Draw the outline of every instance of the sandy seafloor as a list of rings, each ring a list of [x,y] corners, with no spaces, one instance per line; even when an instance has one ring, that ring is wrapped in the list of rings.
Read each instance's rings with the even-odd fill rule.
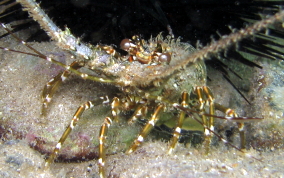
[[[248,153],[261,160],[261,161],[246,157],[238,151],[228,147],[221,142],[212,148],[209,155],[204,155],[204,150],[179,144],[172,155],[167,155],[168,144],[160,140],[153,141],[151,137],[133,154],[127,155],[123,153],[126,142],[136,135],[140,125],[128,126],[123,122],[114,126],[108,138],[109,142],[109,148],[106,165],[108,177],[284,177],[283,129],[284,125],[283,113],[284,99],[284,67],[283,62],[278,61],[268,62],[262,59],[261,64],[264,68],[261,70],[242,67],[236,68],[245,78],[249,78],[248,83],[242,81],[237,82],[252,104],[248,105],[216,71],[209,71],[212,81],[207,83],[212,89],[217,102],[235,109],[242,116],[264,117],[261,122],[251,122],[246,125],[246,132]],[[98,177],[96,160],[86,161],[75,163],[55,163],[47,170],[43,170],[44,156],[28,145],[37,145],[39,150],[48,150],[52,149],[70,121],[77,107],[86,101],[117,92],[113,87],[90,81],[85,81],[77,77],[73,76],[58,89],[45,117],[41,116],[41,93],[44,85],[62,69],[43,60],[29,56],[1,50],[0,55],[0,119],[2,140],[0,147],[0,177]],[[96,150],[98,131],[104,117],[110,114],[108,106],[98,106],[84,114],[82,120],[70,136],[62,151],[66,157],[71,157],[76,153],[84,153],[89,151]],[[52,55],[63,62],[68,59],[68,55],[51,43],[32,43],[34,47],[45,54]],[[0,40],[0,46],[26,51],[26,48],[8,36]],[[219,121],[219,127],[226,129],[232,127],[230,122]],[[238,144],[238,137],[236,133],[234,139],[234,144]],[[259,79],[260,75],[264,75],[264,79]],[[259,87],[260,81],[263,87]]]

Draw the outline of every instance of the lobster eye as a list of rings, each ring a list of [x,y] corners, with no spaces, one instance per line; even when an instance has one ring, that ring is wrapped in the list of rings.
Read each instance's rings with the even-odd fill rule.
[[[166,63],[169,64],[171,60],[171,55],[168,53],[163,53],[159,56],[158,61],[162,63]]]
[[[131,41],[128,39],[123,39],[120,44],[120,48],[126,51],[128,51],[131,46]]]

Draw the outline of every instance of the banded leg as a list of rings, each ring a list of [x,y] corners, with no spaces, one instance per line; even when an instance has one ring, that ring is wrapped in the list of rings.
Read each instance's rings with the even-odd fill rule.
[[[144,139],[149,133],[155,125],[156,123],[159,119],[158,117],[160,113],[164,108],[165,106],[163,104],[159,104],[151,118],[144,127],[140,133],[137,138],[133,143],[131,147],[125,152],[128,154],[129,154],[135,151],[139,145],[143,142]]]
[[[136,119],[142,118],[140,117],[146,116],[146,115],[148,111],[148,110],[147,106],[143,105],[139,105],[141,106],[138,106],[133,115],[128,121],[128,124],[132,124],[138,120]]]
[[[214,103],[214,100],[213,95],[211,91],[208,87],[204,86],[203,88],[202,86],[202,91],[198,91],[198,93],[205,94],[209,105],[209,122],[204,122],[205,118],[206,118],[203,114],[202,119],[203,117],[203,123],[208,123],[207,126],[210,130],[214,131],[214,122],[215,108],[220,111],[224,113],[225,113],[225,118],[230,118],[232,117],[237,118],[238,116],[236,112],[232,109],[228,108],[216,103]],[[246,144],[245,140],[244,127],[244,121],[247,121],[244,119],[242,120],[238,120],[241,122],[237,122],[237,124],[240,136],[240,149],[245,149],[245,144]],[[208,148],[207,150],[209,149],[209,145],[214,134],[207,129],[205,129],[205,139],[206,148]],[[206,135],[210,135],[208,138]],[[196,90],[200,90],[200,88],[196,87],[199,88]]]
[[[184,120],[185,116],[185,112],[183,111],[181,111],[179,116],[178,121],[173,134],[173,137],[171,138],[170,147],[168,151],[168,154],[171,154],[176,145],[177,142],[180,136],[181,130]],[[182,96],[181,106],[185,108],[188,108],[188,93],[183,91]]]
[[[89,101],[79,107],[73,117],[70,124],[69,125],[64,132],[53,151],[47,160],[46,159],[45,167],[47,167],[52,163],[59,152],[63,144],[70,133],[77,124],[80,119],[81,116],[84,111],[88,109],[93,107],[94,105],[100,103],[97,101]]]
[[[110,117],[106,117],[103,124],[102,125],[100,130],[99,141],[100,144],[99,149],[99,161],[98,159],[99,174],[101,178],[105,178],[106,177],[105,172],[105,166],[106,152],[105,143],[107,136],[108,130],[112,123],[112,119]],[[119,108],[123,105],[123,102],[119,100],[120,99],[115,97],[113,100],[111,105],[112,109],[112,113],[114,120],[118,122],[119,121],[118,116],[119,112],[120,112]],[[146,105],[139,108],[141,109],[138,109],[136,114],[132,117],[138,117],[137,115],[141,116],[142,114],[143,116],[147,109]]]
[[[101,178],[105,178],[105,160],[106,156],[105,149],[105,141],[107,136],[108,129],[110,126],[112,122],[111,118],[110,117],[106,117],[103,124],[102,125],[100,129],[99,140],[99,158],[98,160],[99,174]]]
[[[207,128],[210,128],[211,131],[214,131],[214,119],[213,115],[215,115],[214,99],[211,90],[206,86],[202,86],[204,87],[196,87],[195,90],[196,93],[200,103],[200,110],[203,112],[205,112],[205,105],[209,105],[209,117],[204,115],[202,115],[202,120],[204,125],[206,125],[205,129],[204,127],[204,132],[205,138],[204,145],[206,153],[209,153],[210,144],[212,140],[213,136],[213,133],[208,130]]]
[[[239,121],[241,122],[237,122],[238,130],[239,130],[240,140],[240,149],[245,149],[246,141],[244,131],[244,121],[247,121],[244,119],[242,123],[240,119]],[[219,104],[215,103],[215,108],[223,112],[224,114],[225,112],[225,117],[232,118],[230,117],[234,117],[237,118],[238,116],[238,115],[233,109],[225,107]]]
[[[45,110],[50,102],[54,94],[60,85],[70,76],[70,71],[68,70],[63,71],[65,72],[60,73],[55,77],[50,80],[45,86],[42,93],[42,99],[43,103],[42,108],[42,114],[46,113],[45,112]],[[75,61],[69,66],[72,68],[77,70],[78,69],[84,66],[81,64],[76,61]]]
[[[113,116],[115,121],[117,122],[119,121],[118,118],[118,114],[120,113],[120,109],[119,108],[121,105],[120,99],[116,97],[114,97],[112,103],[111,102],[112,116]]]

